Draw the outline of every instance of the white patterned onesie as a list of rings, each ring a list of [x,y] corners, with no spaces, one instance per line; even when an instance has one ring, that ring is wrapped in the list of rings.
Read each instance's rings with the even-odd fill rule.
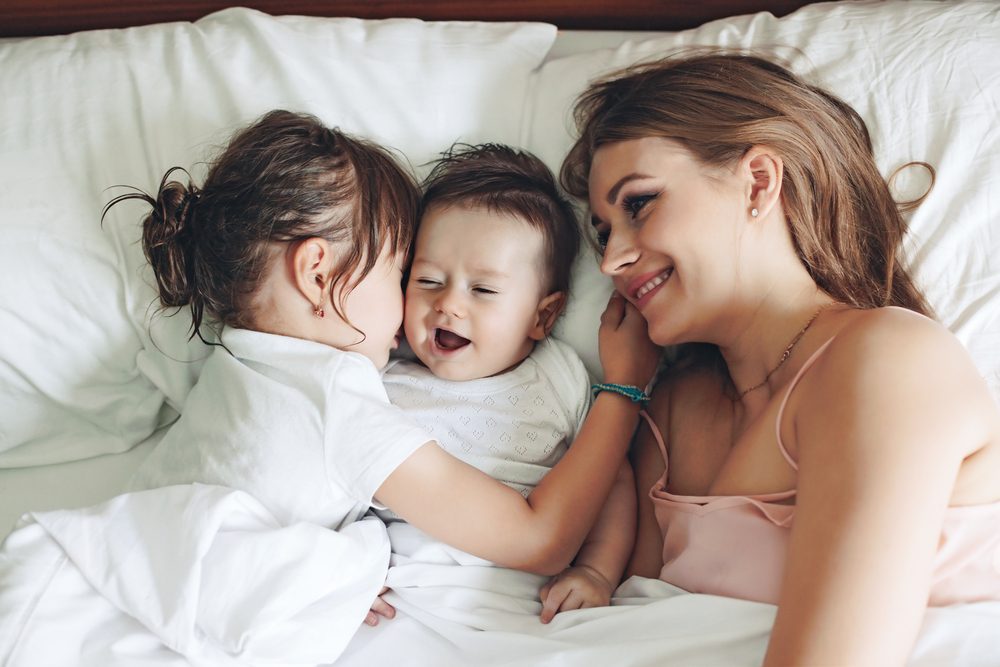
[[[466,381],[451,381],[435,377],[425,366],[409,361],[393,361],[385,371],[383,379],[390,402],[399,407],[414,421],[420,425],[448,452],[527,496],[545,474],[564,454],[575,437],[590,406],[590,381],[583,363],[571,347],[550,337],[538,343],[532,353],[514,369],[496,376]]]

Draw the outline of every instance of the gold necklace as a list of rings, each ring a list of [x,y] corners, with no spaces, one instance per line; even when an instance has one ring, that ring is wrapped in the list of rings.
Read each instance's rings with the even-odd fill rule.
[[[741,400],[747,394],[766,385],[768,381],[774,373],[778,371],[790,356],[794,348],[802,338],[821,313],[827,307],[825,306],[817,310],[791,340],[784,350],[775,366],[768,371],[762,381],[750,387],[739,392],[736,398],[737,401]]]

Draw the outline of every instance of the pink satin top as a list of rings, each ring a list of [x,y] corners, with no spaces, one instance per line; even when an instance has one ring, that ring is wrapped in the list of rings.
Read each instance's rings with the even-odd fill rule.
[[[742,496],[686,496],[666,492],[668,458],[662,437],[652,420],[644,413],[663,456],[665,467],[663,475],[650,490],[657,521],[664,538],[660,579],[691,592],[706,593],[776,604],[781,586],[790,531],[795,512],[795,489],[777,493]],[[999,502],[985,505],[949,507],[946,512],[935,562],[929,605],[938,606],[981,600],[1000,600],[1000,506]],[[781,418],[790,395],[801,378],[832,342],[832,337],[810,357],[791,382],[779,408],[776,423],[778,448],[793,470],[799,469],[782,442],[780,431]]]

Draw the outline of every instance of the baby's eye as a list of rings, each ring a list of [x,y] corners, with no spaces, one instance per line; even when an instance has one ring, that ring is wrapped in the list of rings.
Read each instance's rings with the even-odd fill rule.
[[[656,195],[650,194],[645,194],[639,195],[626,196],[623,200],[622,205],[625,211],[635,218],[644,206],[650,201],[656,198]]]
[[[425,287],[433,287],[439,285],[440,283],[439,281],[429,278],[417,278],[413,281],[420,286]]]
[[[473,292],[482,294],[493,295],[498,294],[498,291],[485,287],[474,287]]]

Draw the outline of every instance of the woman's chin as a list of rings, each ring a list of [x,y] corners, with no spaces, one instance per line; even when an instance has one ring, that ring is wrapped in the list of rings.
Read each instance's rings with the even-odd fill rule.
[[[680,328],[673,323],[658,321],[652,322],[647,319],[647,330],[650,340],[658,346],[664,347],[677,345],[692,341],[686,338]]]

